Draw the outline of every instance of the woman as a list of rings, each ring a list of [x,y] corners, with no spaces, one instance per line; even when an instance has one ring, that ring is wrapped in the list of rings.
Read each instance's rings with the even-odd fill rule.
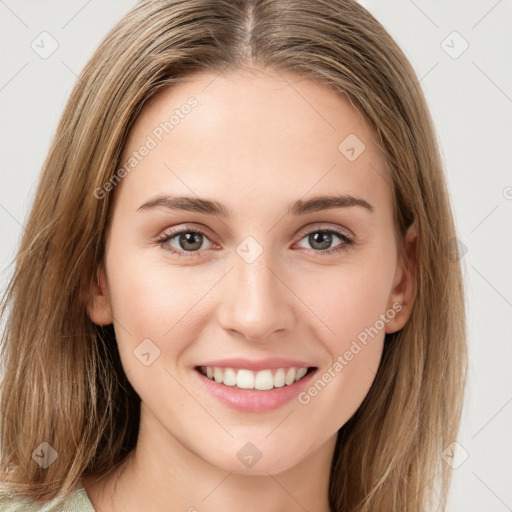
[[[354,1],[158,1],[141,1],[109,33],[82,72],[64,112],[44,168],[4,305],[10,309],[2,346],[1,425],[2,504],[36,511],[42,504],[76,510],[214,510],[421,511],[438,495],[437,505],[445,506],[451,471],[440,455],[457,438],[466,370],[465,323],[460,269],[453,257],[454,226],[431,120],[416,76],[398,46],[372,16]]]

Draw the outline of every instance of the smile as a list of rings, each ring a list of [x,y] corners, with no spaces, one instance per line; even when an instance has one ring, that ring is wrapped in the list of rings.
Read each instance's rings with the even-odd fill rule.
[[[263,391],[289,386],[305,377],[308,372],[315,368],[296,367],[265,369],[256,372],[246,369],[202,366],[197,368],[203,375],[220,384],[241,389],[249,390],[253,389]]]

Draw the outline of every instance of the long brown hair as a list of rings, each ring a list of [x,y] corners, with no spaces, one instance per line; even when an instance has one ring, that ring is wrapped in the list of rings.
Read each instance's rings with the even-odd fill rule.
[[[464,304],[461,271],[454,248],[455,230],[434,130],[417,77],[401,50],[377,20],[354,0],[143,0],[127,13],[107,35],[81,73],[66,106],[44,166],[1,311],[6,320],[1,349],[3,376],[0,391],[0,478],[3,491],[39,500],[68,496],[86,475],[101,476],[123,461],[136,444],[141,401],[123,373],[112,326],[100,327],[92,323],[86,312],[87,293],[104,256],[104,238],[113,192],[106,191],[100,200],[94,192],[115,178],[126,137],[140,110],[155,92],[198,70],[222,71],[259,66],[294,72],[335,88],[358,108],[372,128],[387,159],[395,202],[395,221],[399,243],[413,220],[417,226],[415,301],[411,316],[402,330],[386,337],[382,360],[372,388],[355,414],[339,431],[330,477],[330,502],[333,511],[421,512],[437,493],[438,502],[444,509],[450,485],[451,469],[441,458],[442,451],[457,437],[463,401],[467,363]],[[31,456],[46,441],[58,455],[55,461],[44,469]]]

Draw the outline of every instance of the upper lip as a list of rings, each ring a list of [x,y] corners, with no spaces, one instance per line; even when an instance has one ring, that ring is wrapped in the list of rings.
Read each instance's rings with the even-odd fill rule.
[[[228,358],[228,359],[205,361],[197,366],[245,369],[256,371],[268,369],[287,368],[292,367],[305,368],[314,367],[311,364],[301,361],[291,359],[279,358],[270,358],[259,360],[252,360],[241,358]]]

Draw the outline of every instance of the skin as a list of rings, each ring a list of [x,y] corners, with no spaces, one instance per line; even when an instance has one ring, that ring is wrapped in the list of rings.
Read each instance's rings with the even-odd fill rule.
[[[414,268],[412,261],[400,262],[394,231],[393,202],[385,160],[362,117],[343,96],[324,86],[294,74],[258,69],[232,72],[221,75],[203,72],[190,76],[187,81],[160,92],[142,109],[124,148],[122,163],[141,146],[154,129],[193,95],[199,103],[115,188],[111,221],[106,234],[106,255],[88,306],[89,317],[100,326],[113,322],[124,370],[142,402],[139,442],[129,461],[100,481],[84,480],[85,489],[98,511],[213,511],[329,511],[328,496],[329,472],[338,429],[355,413],[372,385],[382,354],[384,335],[401,329],[410,315]],[[238,356],[258,360],[268,357],[288,357],[309,362],[322,375],[348,350],[356,336],[390,310],[395,302],[403,307],[306,406],[294,399],[276,410],[259,413],[240,412],[222,404],[199,384],[194,368],[201,361]],[[229,218],[160,207],[137,210],[145,202],[159,194],[196,196],[222,202],[232,214]],[[287,208],[295,200],[335,194],[349,194],[371,203],[374,212],[360,206],[327,209],[302,215],[287,214]],[[175,228],[204,229],[200,251],[185,258],[172,254],[155,240]],[[343,250],[320,255],[321,247],[307,236],[328,227],[341,228],[356,240]],[[148,337],[160,349],[160,356],[147,367],[132,352]],[[367,148],[352,162],[337,147],[350,134],[355,134]],[[235,250],[248,235],[255,239],[264,252],[249,264]],[[252,468],[244,467],[236,453],[250,440],[263,455]],[[406,252],[411,256],[416,235],[412,228],[406,236]],[[167,244],[186,255],[190,253],[177,236]],[[345,242],[335,234],[326,250],[339,248]]]

